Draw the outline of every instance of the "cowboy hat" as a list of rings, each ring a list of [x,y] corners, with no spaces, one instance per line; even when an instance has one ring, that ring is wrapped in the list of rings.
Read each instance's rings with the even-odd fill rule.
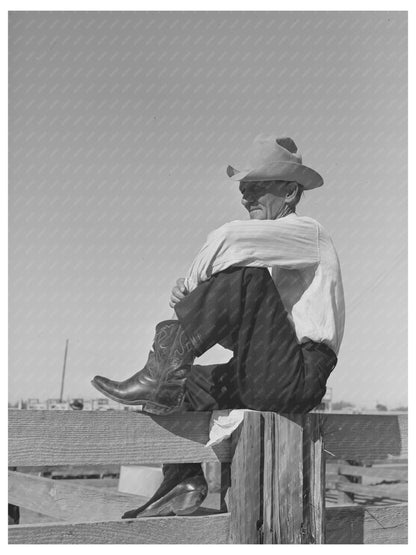
[[[277,138],[270,136],[259,135],[255,139],[252,147],[250,168],[243,170],[237,170],[231,166],[227,166],[227,174],[233,181],[272,181],[276,180],[291,181],[295,181],[304,187],[304,189],[311,189],[319,187],[323,185],[323,178],[314,170],[302,164],[302,157],[298,150],[296,145],[290,137]]]

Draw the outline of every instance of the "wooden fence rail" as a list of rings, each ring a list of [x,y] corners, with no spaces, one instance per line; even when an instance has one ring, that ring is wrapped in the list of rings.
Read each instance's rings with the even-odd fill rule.
[[[9,502],[53,517],[57,522],[9,526],[9,543],[206,543],[403,543],[407,541],[407,504],[388,507],[325,507],[325,459],[353,460],[368,464],[393,457],[407,457],[407,414],[349,415],[318,413],[303,415],[281,415],[251,411],[245,413],[243,423],[231,438],[212,448],[207,447],[210,413],[187,413],[166,417],[152,417],[133,412],[41,411],[10,410],[9,415],[9,467],[38,467],[61,465],[118,465],[178,462],[216,462],[221,464],[223,496],[227,501],[227,512],[205,515],[121,520],[120,516],[126,509],[140,505],[144,499],[68,481],[48,479],[13,471],[9,475]]]
[[[399,467],[374,466],[370,467],[367,466],[346,464],[342,462],[340,463],[330,463],[326,465],[326,491],[335,490],[338,494],[338,501],[341,503],[351,503],[356,502],[358,496],[362,496],[366,499],[371,500],[375,500],[406,501],[408,500],[408,473],[407,464]]]

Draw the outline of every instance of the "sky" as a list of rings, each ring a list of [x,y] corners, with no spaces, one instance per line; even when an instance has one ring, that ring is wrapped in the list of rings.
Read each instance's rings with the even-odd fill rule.
[[[230,220],[247,219],[236,184],[226,177],[227,164],[242,168],[254,137],[260,133],[292,136],[302,153],[304,163],[322,174],[326,184],[303,197],[297,213],[317,219],[332,235],[341,263],[346,300],[346,329],[337,367],[328,381],[335,400],[345,399],[372,409],[379,402],[391,408],[407,404],[407,20],[405,12],[11,12],[9,20],[9,399],[59,397],[65,341],[69,339],[64,398],[97,396],[89,381],[96,373],[122,380],[144,365],[157,322],[170,317],[169,293],[177,278],[184,275],[209,232]],[[231,353],[216,347],[199,362],[226,361]]]

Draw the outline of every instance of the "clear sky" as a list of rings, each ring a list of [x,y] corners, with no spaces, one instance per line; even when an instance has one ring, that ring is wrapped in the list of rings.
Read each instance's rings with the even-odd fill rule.
[[[260,132],[294,137],[307,164],[324,175],[325,186],[305,194],[298,213],[316,218],[329,230],[337,247],[342,266],[347,310],[346,330],[337,368],[329,380],[335,397],[372,408],[379,401],[392,408],[407,403],[407,23],[405,12],[176,12],[172,13],[132,12],[111,13],[17,12],[10,15],[9,56],[10,147],[9,154],[9,399],[59,397],[65,339],[70,338],[64,397],[96,397],[89,380],[98,373],[121,380],[144,365],[156,322],[169,316],[168,295],[176,279],[184,274],[209,232],[227,221],[246,218],[236,183],[229,182],[224,169],[229,163],[241,168],[253,138]],[[204,361],[227,360],[228,353],[218,348],[204,356]]]

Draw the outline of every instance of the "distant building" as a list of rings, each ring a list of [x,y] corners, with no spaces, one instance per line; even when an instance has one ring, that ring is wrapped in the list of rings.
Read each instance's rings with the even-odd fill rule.
[[[30,410],[47,410],[47,406],[46,403],[39,402],[37,403],[32,403],[29,405],[28,403],[27,409]]]
[[[51,407],[55,405],[60,403],[60,399],[52,398],[46,400],[47,409],[51,409]]]
[[[26,408],[30,410],[36,409],[38,404],[39,406],[39,399],[31,398],[27,400],[26,404]]]
[[[100,410],[102,411],[111,409],[109,399],[105,398],[99,398],[97,399],[93,399],[92,402],[92,410]]]
[[[47,410],[69,410],[69,406],[68,402],[61,402],[60,399],[48,399],[46,402],[46,406]]]
[[[128,409],[137,410],[137,407],[126,407],[118,403],[105,398],[88,399],[76,398],[66,401],[61,402],[59,398],[51,398],[44,401],[34,398],[32,398],[25,401],[20,402],[18,408],[25,408],[29,410],[76,410],[74,409],[89,411],[127,410]]]

